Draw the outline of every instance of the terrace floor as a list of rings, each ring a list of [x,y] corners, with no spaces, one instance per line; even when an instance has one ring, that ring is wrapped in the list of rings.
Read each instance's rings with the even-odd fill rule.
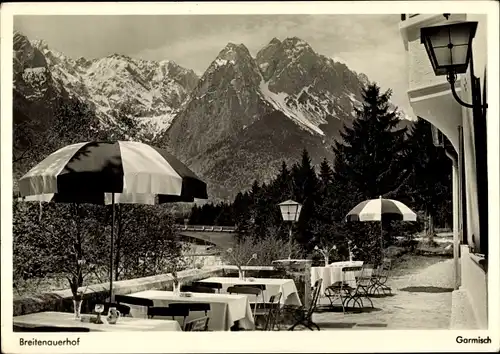
[[[358,313],[342,313],[341,309],[335,310],[328,308],[329,302],[327,298],[320,298],[319,313],[313,314],[313,319],[322,330],[351,329],[425,329],[448,329],[450,324],[453,283],[453,259],[442,260],[430,259],[426,260],[422,258],[417,263],[416,268],[408,269],[409,263],[402,269],[395,269],[392,278],[388,280],[388,284],[392,289],[393,296],[372,298],[374,308]]]

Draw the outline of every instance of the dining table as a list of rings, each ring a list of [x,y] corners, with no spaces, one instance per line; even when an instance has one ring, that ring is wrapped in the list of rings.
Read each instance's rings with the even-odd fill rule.
[[[155,290],[148,290],[130,294],[128,296],[153,300],[154,307],[168,307],[169,304],[176,303],[209,303],[210,305],[208,328],[211,331],[229,331],[236,323],[240,329],[250,330],[255,329],[254,319],[248,297],[244,295],[226,294],[198,293],[186,293],[190,296],[180,296],[187,294],[175,293],[171,291]],[[131,308],[131,317],[147,318],[147,309],[141,306],[132,305],[123,303]],[[190,312],[186,321],[200,317],[204,315],[196,312]],[[177,322],[183,319],[176,318]]]
[[[17,316],[13,317],[13,327],[35,328],[40,327],[72,327],[70,328],[81,327],[86,328],[90,331],[103,332],[121,332],[144,331],[183,331],[178,322],[173,320],[159,320],[140,318],[124,317],[120,317],[114,325],[107,322],[106,316],[101,316],[102,324],[98,324],[75,319],[74,313],[60,312],[55,312],[47,311]],[[96,315],[88,315],[84,314],[80,316],[85,320],[91,317],[96,317]]]
[[[356,281],[354,280],[360,275],[360,271],[348,271],[343,273],[342,269],[348,267],[362,267],[364,262],[362,261],[341,261],[332,263],[326,266],[311,267],[311,284],[313,284],[319,279],[323,279],[320,294],[320,295],[324,297],[325,289],[337,282],[343,281],[351,283]]]
[[[265,289],[263,292],[263,302],[269,302],[271,296],[276,295],[281,291],[282,295],[280,302],[281,305],[290,305],[301,306],[301,303],[295,283],[293,279],[262,278],[254,278],[250,277],[246,278],[232,277],[212,277],[199,281],[200,283],[209,282],[220,283],[222,286],[221,293],[227,293],[228,288],[235,285],[250,285],[260,284],[265,285]],[[256,302],[255,298],[253,296],[249,298],[251,302]]]

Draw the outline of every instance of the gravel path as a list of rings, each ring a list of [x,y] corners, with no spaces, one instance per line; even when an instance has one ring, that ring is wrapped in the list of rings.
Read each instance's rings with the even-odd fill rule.
[[[372,298],[375,309],[368,312],[356,313],[329,312],[314,313],[313,320],[324,330],[345,328],[360,329],[448,329],[450,324],[453,280],[453,259],[440,261],[421,269],[398,276],[391,277],[388,283],[394,296]],[[321,298],[320,305],[329,305],[328,299]],[[408,288],[413,291],[404,291]]]

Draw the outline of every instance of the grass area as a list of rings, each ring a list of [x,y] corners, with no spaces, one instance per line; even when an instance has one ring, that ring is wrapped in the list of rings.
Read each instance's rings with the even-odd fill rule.
[[[448,257],[436,256],[427,256],[415,254],[407,253],[395,259],[393,263],[393,268],[390,273],[395,276],[402,276],[413,273],[437,263],[442,261],[448,259]]]

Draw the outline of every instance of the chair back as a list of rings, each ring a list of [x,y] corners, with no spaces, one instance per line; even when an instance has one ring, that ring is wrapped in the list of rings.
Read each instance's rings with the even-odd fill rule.
[[[356,275],[355,277],[356,272],[361,272],[363,267],[359,266],[348,266],[346,267],[342,267],[342,286],[340,287],[345,287],[346,285],[353,288],[356,287]],[[348,276],[348,272],[352,274],[352,276]]]
[[[217,291],[213,288],[202,286],[188,285],[184,285],[186,286],[181,286],[181,291],[185,292],[202,293],[211,293],[215,294],[216,292]]]
[[[65,327],[49,326],[27,327],[13,325],[13,331],[16,332],[90,332],[90,329],[85,327]]]
[[[228,288],[227,292],[230,294],[241,294],[254,295],[257,297],[262,294],[262,290],[259,289],[254,287],[244,286],[232,286]]]
[[[392,266],[392,260],[388,258],[384,258],[382,264],[382,269],[387,271],[391,270]]]
[[[315,283],[313,288],[312,299],[309,308],[307,312],[307,318],[311,317],[316,308],[320,293],[323,280],[322,279],[318,279]]]
[[[199,281],[191,283],[193,286],[204,287],[215,289],[216,289],[219,294],[222,288],[222,284],[221,283],[213,282],[197,282]]]
[[[232,286],[237,287],[246,287],[260,289],[261,291],[265,291],[266,289],[266,285],[264,284],[257,284],[251,283],[253,284],[236,284]]]
[[[115,302],[119,304],[124,303],[124,304],[135,305],[139,306],[150,307],[154,306],[153,300],[149,299],[142,298],[130,296],[122,295],[115,295]]]
[[[170,317],[174,320],[174,317],[183,317],[185,318],[189,316],[189,307],[179,306],[170,306],[174,304],[169,304],[169,306],[167,307],[152,307],[148,308],[148,318],[152,318],[156,316],[166,317]]]
[[[201,312],[201,311],[205,312],[205,316],[209,315],[208,314],[208,310],[209,312],[211,309],[210,303],[184,302],[182,303],[171,303],[167,306],[170,308],[187,309],[189,313],[192,312]]]
[[[362,266],[361,274],[357,278],[356,280],[358,285],[363,286],[367,286],[371,285],[371,281],[373,272],[373,265],[371,264],[366,264]]]
[[[279,314],[280,308],[280,302],[282,295],[281,291],[279,293],[271,296],[269,300],[269,304],[270,308],[268,313],[264,330],[274,330],[275,324],[276,324],[276,320]]]
[[[204,317],[197,318],[193,320],[191,320],[185,323],[184,327],[184,331],[208,331],[208,327],[209,319],[211,319],[207,316],[202,316]]]

